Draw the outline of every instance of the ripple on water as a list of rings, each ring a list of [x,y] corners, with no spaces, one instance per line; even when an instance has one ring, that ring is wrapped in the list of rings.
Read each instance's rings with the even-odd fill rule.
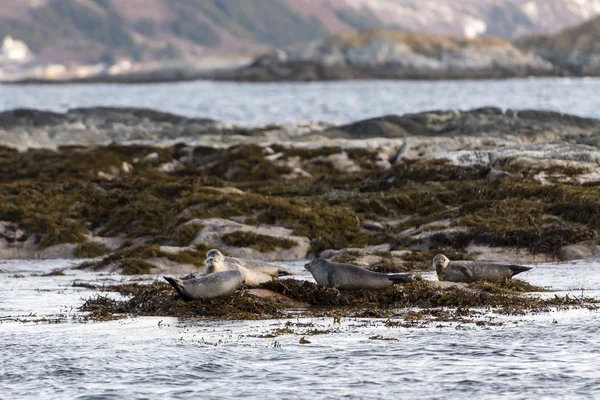
[[[300,335],[284,335],[269,339],[259,337],[285,325],[286,320],[258,321],[222,321],[180,320],[173,318],[139,318],[101,323],[24,324],[20,323],[0,323],[0,393],[10,399],[27,398],[34,392],[38,397],[52,399],[75,398],[246,398],[251,399],[310,398],[461,398],[472,396],[489,398],[600,397],[597,368],[600,357],[600,345],[596,339],[600,324],[597,311],[570,310],[511,317],[499,316],[507,325],[490,329],[455,325],[421,328],[388,327],[383,320],[345,320],[333,326],[331,318],[294,319],[289,322],[313,323],[308,329],[333,330],[337,333],[306,336],[311,344],[299,344]],[[0,277],[5,283],[0,289],[0,315],[11,313],[43,315],[57,313],[60,308],[76,306],[94,291],[67,289],[74,279],[95,282],[100,279],[121,280],[120,276],[104,276],[82,271],[67,271],[67,276],[41,278],[29,274],[56,268],[56,264],[28,262],[1,264],[5,272]],[[584,285],[586,291],[597,291],[600,287],[595,264],[575,263],[569,266],[550,264],[540,265],[522,277],[534,284],[555,283],[559,289],[568,293],[571,286]],[[25,278],[10,278],[17,270],[27,271]],[[567,267],[571,278],[558,280]],[[373,337],[392,338],[397,340],[369,340]]]
[[[191,82],[132,85],[98,84],[40,85],[0,85],[0,110],[19,108],[37,108],[63,112],[69,108],[101,106],[146,107],[188,116],[203,117],[243,124],[265,124],[289,121],[323,121],[344,123],[389,114],[400,114],[442,109],[468,109],[489,106],[517,109],[543,109],[600,118],[600,98],[596,95],[600,84],[600,78],[537,78],[533,79],[438,81],[360,81],[293,83],[241,83],[201,81]]]

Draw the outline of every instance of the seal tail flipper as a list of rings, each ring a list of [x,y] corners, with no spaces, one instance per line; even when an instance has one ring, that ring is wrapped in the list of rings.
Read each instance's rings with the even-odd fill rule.
[[[399,283],[412,282],[413,280],[412,276],[407,274],[392,274],[388,275],[389,279],[395,284],[395,283]]]
[[[532,269],[532,267],[530,267],[519,265],[510,265],[509,267],[511,270],[513,274],[513,276],[519,274],[519,273],[528,271]]]
[[[163,276],[163,277],[176,291],[183,299],[188,300],[189,296],[185,293],[185,291],[183,287],[183,283],[180,279]]]

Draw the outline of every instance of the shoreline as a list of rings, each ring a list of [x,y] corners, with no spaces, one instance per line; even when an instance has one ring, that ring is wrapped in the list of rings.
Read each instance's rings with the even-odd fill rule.
[[[133,74],[108,76],[101,76],[85,78],[52,79],[27,78],[15,80],[0,80],[0,85],[57,85],[80,84],[123,84],[128,85],[189,82],[198,81],[251,83],[294,83],[364,81],[382,80],[387,81],[453,81],[476,80],[501,80],[539,78],[599,78],[600,75],[573,74],[564,72],[558,73],[529,73],[504,75],[495,73],[487,73],[476,74],[460,72],[456,74],[416,73],[399,74],[398,76],[390,76],[386,74],[369,74],[347,77],[343,76],[319,79],[296,77],[262,77],[248,76],[246,71],[242,70],[241,73],[224,73],[220,72],[214,73],[201,73],[186,77],[172,77],[166,76],[150,77]]]

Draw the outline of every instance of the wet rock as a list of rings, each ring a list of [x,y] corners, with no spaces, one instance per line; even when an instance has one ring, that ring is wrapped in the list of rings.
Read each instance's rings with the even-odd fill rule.
[[[153,267],[149,273],[157,275],[168,274],[180,275],[189,274],[198,274],[202,275],[206,273],[206,270],[204,266],[199,266],[192,264],[182,263],[171,260],[167,258],[161,257],[156,257],[144,260],[153,266]]]
[[[360,171],[361,167],[353,160],[351,160],[346,152],[342,152],[340,153],[316,158],[313,161],[330,163],[332,167],[336,170],[340,172],[352,173]]]
[[[472,289],[468,289],[468,285],[467,283],[457,282],[437,281],[433,281],[427,280],[429,281],[425,281],[432,287],[438,289],[442,289],[455,288],[467,290],[471,290]]]
[[[600,258],[600,246],[594,242],[585,242],[576,244],[565,246],[560,249],[558,256],[560,261],[587,260]]]
[[[376,231],[383,231],[386,229],[384,225],[382,223],[370,220],[365,220],[363,223],[363,228],[367,230]]]
[[[310,304],[296,300],[290,297],[274,291],[267,289],[252,288],[247,290],[248,294],[261,298],[270,298],[289,307],[296,308],[308,308]]]
[[[267,261],[282,260],[295,260],[306,259],[310,250],[311,244],[308,238],[294,235],[290,229],[274,226],[270,226],[262,225],[257,227],[244,224],[230,220],[218,218],[211,218],[209,219],[197,219],[186,222],[186,225],[200,225],[203,227],[198,233],[192,243],[193,245],[200,244],[205,244],[211,247],[222,249],[235,257],[263,260]],[[290,248],[278,248],[271,251],[262,252],[250,247],[237,247],[226,244],[223,240],[224,235],[235,233],[235,232],[258,235],[259,240],[264,236],[266,241],[270,238],[283,239],[294,243]]]
[[[70,243],[66,243],[53,246],[51,246],[35,253],[35,258],[44,259],[70,259],[74,258],[74,251],[78,244]]]
[[[510,173],[509,173],[505,171],[498,170],[492,167],[486,176],[486,180],[491,181],[506,178],[510,176]]]

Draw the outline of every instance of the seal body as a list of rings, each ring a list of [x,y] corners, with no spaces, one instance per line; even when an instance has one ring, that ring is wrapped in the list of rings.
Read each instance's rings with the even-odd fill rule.
[[[244,276],[245,283],[250,286],[255,286],[265,282],[269,282],[275,277],[286,275],[293,275],[293,272],[285,268],[280,267],[264,262],[224,256],[219,250],[213,249],[207,252],[205,263],[207,274],[211,274],[215,272],[231,270],[239,270]]]
[[[440,281],[461,282],[468,283],[482,281],[501,281],[512,278],[515,275],[533,268],[516,264],[507,264],[483,261],[450,261],[447,257],[442,254],[438,254],[433,259],[433,265]]]
[[[187,280],[183,280],[176,278],[164,277],[184,300],[190,300],[207,299],[226,296],[231,294],[237,290],[244,282],[243,274],[237,270],[230,270],[210,274],[197,278]]]
[[[331,262],[325,259],[317,258],[306,264],[305,267],[311,273],[318,284],[332,287],[336,287],[341,290],[371,290],[384,289],[389,287],[396,283],[407,282],[412,282],[412,276],[405,274],[387,274],[371,271],[349,264]]]

